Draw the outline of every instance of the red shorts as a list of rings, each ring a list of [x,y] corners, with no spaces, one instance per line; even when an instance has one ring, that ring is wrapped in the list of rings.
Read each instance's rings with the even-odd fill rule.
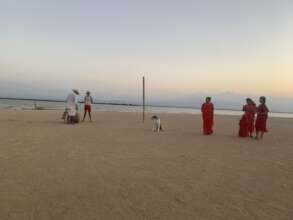
[[[84,111],[87,112],[91,112],[92,110],[91,105],[85,105],[84,107]]]

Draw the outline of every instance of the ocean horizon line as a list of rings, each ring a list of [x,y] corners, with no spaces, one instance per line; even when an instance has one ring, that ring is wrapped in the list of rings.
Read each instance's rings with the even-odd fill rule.
[[[29,98],[11,97],[0,97],[0,100],[8,100],[23,101],[42,102],[51,102],[64,103],[67,101],[60,99],[51,99],[33,98]],[[95,102],[92,104],[99,105],[106,105],[123,106],[136,107],[140,107],[144,106],[142,104],[132,103],[123,102],[111,101],[97,101],[99,102]],[[146,107],[150,107],[167,108],[189,109],[191,109],[200,110],[200,106],[187,106],[167,105],[147,104],[146,103]],[[216,110],[223,111],[230,111],[241,112],[241,110],[240,109],[230,108],[216,108]],[[285,114],[293,114],[293,112],[283,111],[274,111],[270,113]],[[79,101],[77,102],[81,104],[85,102]]]

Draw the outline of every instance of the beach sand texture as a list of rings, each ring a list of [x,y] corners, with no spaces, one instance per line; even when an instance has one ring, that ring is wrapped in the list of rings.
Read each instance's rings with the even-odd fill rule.
[[[128,220],[152,219],[181,220],[255,220],[293,220],[293,120],[272,118],[269,122],[269,132],[262,141],[237,138],[239,117],[217,116],[214,136],[202,136],[201,131],[201,117],[196,115],[160,114],[166,131],[160,134],[152,133],[150,114],[145,124],[141,123],[141,115],[136,113],[94,113],[95,123],[82,123],[78,125],[65,125],[60,119],[62,112],[50,111],[4,111],[0,112],[0,220],[7,220]]]

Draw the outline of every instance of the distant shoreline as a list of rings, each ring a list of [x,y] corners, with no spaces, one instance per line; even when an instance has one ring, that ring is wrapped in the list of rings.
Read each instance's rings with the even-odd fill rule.
[[[51,102],[64,103],[67,101],[63,100],[46,99],[42,99],[36,98],[37,99],[29,98],[14,98],[4,97],[0,97],[0,100],[10,100],[23,101],[42,102]],[[94,102],[94,104],[112,105],[131,106],[136,106],[134,107],[142,106],[137,104],[123,103],[101,102]],[[79,101],[79,103],[84,103],[81,101]]]
[[[25,98],[5,97],[0,97],[0,100],[10,100],[23,101],[42,102],[50,102],[65,103],[65,100],[51,99],[29,98]],[[128,103],[108,102],[94,102],[94,104],[101,105],[106,105],[123,106],[136,107],[140,107],[143,105],[139,104]],[[200,107],[190,106],[182,106],[162,105],[152,105],[150,104],[145,106],[150,107],[166,108],[191,109],[200,110]],[[238,109],[222,108],[218,108],[215,110],[226,111],[233,111],[238,112],[242,110]],[[289,112],[275,111],[271,113],[284,114],[293,114],[293,112]],[[85,102],[79,101],[79,103],[83,103]]]

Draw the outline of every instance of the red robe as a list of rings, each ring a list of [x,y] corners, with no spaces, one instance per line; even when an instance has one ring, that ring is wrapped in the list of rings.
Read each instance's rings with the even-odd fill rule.
[[[256,118],[255,128],[257,132],[267,132],[267,128],[266,123],[267,125],[268,114],[269,110],[265,104],[260,104],[257,108],[257,120]]]
[[[253,104],[248,104],[243,106],[243,111],[244,111],[248,121],[248,131],[251,135],[254,131],[255,124],[254,126],[255,120],[256,106]]]
[[[213,133],[214,114],[214,107],[213,103],[204,103],[201,108],[203,121],[203,133],[207,135],[209,135]]]
[[[248,115],[246,114],[244,114],[241,119],[239,123],[239,137],[248,137],[249,135],[249,122]]]

